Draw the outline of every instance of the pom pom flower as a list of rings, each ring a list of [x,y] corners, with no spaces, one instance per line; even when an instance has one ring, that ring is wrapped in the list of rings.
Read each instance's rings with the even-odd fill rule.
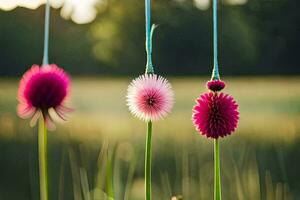
[[[169,82],[164,78],[155,74],[145,74],[140,76],[132,81],[128,88],[127,100],[127,104],[131,113],[140,119],[146,121],[146,122],[151,121],[156,121],[166,116],[171,110],[174,102],[173,97],[174,95]]]
[[[219,138],[221,138],[231,134],[237,127],[239,118],[238,105],[232,96],[220,92],[225,86],[224,82],[220,80],[218,72],[216,73],[216,77],[214,77],[214,72],[212,80],[207,82],[207,88],[211,91],[201,94],[200,97],[196,99],[196,104],[193,108],[192,113],[192,119],[193,123],[197,130],[200,134],[204,135],[208,138],[214,139],[214,168],[215,172],[214,187],[214,200],[221,200],[221,185],[220,162],[220,155]]]
[[[238,110],[238,105],[230,95],[222,93],[207,92],[201,95],[196,101],[197,104],[194,106],[192,118],[193,118],[193,122],[197,130],[203,135],[205,135],[210,138],[218,139],[219,137],[223,137],[229,135],[236,129],[238,123],[239,115]]]
[[[145,200],[151,200],[151,169],[152,135],[152,122],[163,118],[169,113],[170,113],[174,103],[174,94],[171,87],[170,83],[164,78],[158,75],[154,74],[152,66],[146,68],[146,73],[133,80],[128,87],[127,92],[126,100],[130,111],[133,115],[146,122],[147,122],[147,132],[145,150]]]
[[[214,141],[214,200],[222,200],[221,185],[220,156],[220,151],[219,138],[229,135],[237,128],[239,117],[238,106],[232,96],[225,94],[219,91],[225,88],[225,83],[220,80],[219,68],[218,61],[218,17],[217,13],[218,9],[218,0],[212,0],[213,16],[213,50],[214,54],[213,59],[214,63],[212,72],[212,76],[210,81],[208,81],[206,85],[209,91],[203,94],[196,100],[196,104],[193,108],[192,113],[192,120],[197,131],[209,138],[212,138]]]
[[[153,24],[151,28],[151,0],[145,0],[145,12],[146,20],[145,18],[146,26],[146,46],[147,60],[145,74],[140,76],[132,81],[128,87],[127,92],[126,100],[130,111],[133,115],[146,122],[147,122],[147,133],[145,147],[145,200],[152,200],[152,194],[151,187],[152,189],[151,175],[152,171],[151,169],[152,135],[152,121],[156,121],[165,117],[170,112],[172,108],[174,103],[173,97],[174,95],[170,83],[164,78],[158,75],[154,74],[154,68],[152,64],[152,38],[154,31],[157,26]]]
[[[46,0],[45,8],[44,44],[43,59],[43,66],[34,65],[25,73],[21,79],[18,91],[18,95],[17,98],[19,102],[17,109],[18,115],[23,118],[28,118],[32,117],[31,124],[32,126],[36,124],[37,120],[39,120],[38,127],[38,144],[39,166],[39,174],[40,200],[49,200],[48,189],[48,173],[47,134],[47,129],[55,129],[55,126],[49,111],[53,110],[56,115],[65,120],[65,113],[72,110],[64,106],[64,103],[69,94],[70,80],[69,76],[65,72],[65,71],[54,64],[49,65],[48,59],[49,41],[50,17],[50,0]]]
[[[39,67],[38,65],[33,65],[23,76],[20,82],[18,93],[18,98],[19,102],[17,111],[19,116],[22,118],[28,118],[32,117],[31,125],[35,125],[38,118],[42,116],[44,119],[48,128],[53,129],[54,127],[53,121],[49,114],[49,109],[53,108],[53,109],[60,118],[65,119],[65,113],[71,111],[71,109],[64,106],[64,102],[69,95],[70,79],[63,69],[59,68],[54,64]]]

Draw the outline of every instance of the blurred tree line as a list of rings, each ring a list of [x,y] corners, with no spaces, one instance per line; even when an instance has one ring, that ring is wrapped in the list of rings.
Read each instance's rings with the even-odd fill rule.
[[[120,75],[139,74],[144,71],[145,61],[144,39],[145,35],[144,24],[144,1],[138,0],[106,0],[98,5],[98,16],[91,24],[78,25],[69,20],[62,19],[58,10],[52,10],[51,20],[50,61],[58,64],[73,74],[84,75],[98,74],[109,75]],[[222,74],[230,75],[293,74],[300,74],[300,69],[298,56],[300,43],[300,14],[299,10],[300,0],[249,0],[246,4],[238,6],[230,5],[224,0],[220,9],[220,68]],[[171,75],[209,75],[212,64],[212,16],[211,9],[205,10],[198,9],[191,0],[153,0],[153,23],[159,24],[153,39],[153,59],[159,73]],[[31,10],[19,8],[9,12],[0,11],[0,24],[1,28],[0,35],[0,76],[19,76],[34,63],[40,64],[42,58],[43,40],[44,6],[36,10]]]

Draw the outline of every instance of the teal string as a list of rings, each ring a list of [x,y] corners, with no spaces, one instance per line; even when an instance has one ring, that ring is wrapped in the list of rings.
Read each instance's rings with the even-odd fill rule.
[[[219,72],[218,59],[218,12],[218,0],[213,0],[213,43],[214,59],[214,63],[212,75],[212,80],[219,80],[220,78]]]
[[[47,0],[45,13],[45,17],[44,32],[44,44],[43,61],[43,65],[48,65],[49,63],[48,53],[49,45],[49,32],[50,16],[50,7],[49,0]]]
[[[154,24],[151,28],[151,0],[145,0],[145,18],[146,24],[145,22],[146,28],[146,48],[147,58],[146,69],[146,73],[154,73],[154,70],[152,62],[152,38],[154,30],[156,26]]]

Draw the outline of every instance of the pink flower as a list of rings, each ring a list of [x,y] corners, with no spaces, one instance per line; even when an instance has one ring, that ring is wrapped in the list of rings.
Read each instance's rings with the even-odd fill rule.
[[[39,117],[43,116],[45,121],[48,128],[51,129],[55,128],[53,121],[49,113],[49,109],[53,108],[57,115],[61,118],[65,120],[65,113],[71,111],[71,109],[64,106],[63,104],[69,94],[70,80],[69,76],[65,72],[64,70],[58,67],[54,64],[40,67],[37,65],[33,65],[23,76],[20,82],[18,93],[18,100],[19,102],[17,110],[18,115],[22,118],[28,118],[32,117],[31,123],[32,127],[36,122]]]
[[[146,74],[140,76],[132,81],[128,88],[127,100],[127,104],[131,113],[142,120],[147,121],[155,121],[160,119],[166,116],[170,112],[172,108],[174,103],[173,97],[174,95],[170,83],[164,78],[155,74]]]
[[[203,94],[197,99],[196,104],[193,109],[193,113],[192,118],[194,124],[196,128],[202,135],[206,135],[209,138],[213,138],[217,139],[219,137],[223,137],[231,134],[237,127],[238,122],[239,118],[238,106],[234,99],[230,95],[222,93],[207,92]]]
[[[223,81],[219,80],[210,80],[212,81],[208,81],[207,84],[207,88],[210,90],[215,92],[220,91],[225,88],[225,83]]]

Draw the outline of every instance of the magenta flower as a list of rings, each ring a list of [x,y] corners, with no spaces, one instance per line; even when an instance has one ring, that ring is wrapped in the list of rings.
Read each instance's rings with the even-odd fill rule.
[[[140,76],[132,81],[128,88],[127,99],[127,104],[131,113],[142,120],[147,121],[155,121],[160,119],[166,116],[170,112],[172,108],[174,103],[173,97],[174,95],[170,83],[164,78],[155,74],[146,74]]]
[[[65,113],[71,111],[71,109],[64,106],[64,102],[69,95],[70,79],[64,70],[58,67],[54,64],[39,67],[38,65],[33,65],[23,76],[20,82],[18,93],[18,100],[19,102],[17,110],[18,114],[21,118],[28,118],[32,117],[31,123],[32,127],[36,122],[39,117],[43,116],[45,121],[48,128],[52,129],[55,127],[52,119],[49,113],[49,109],[53,108],[56,113],[60,118],[65,120]]]
[[[212,138],[217,139],[231,134],[237,127],[238,122],[239,118],[238,106],[234,99],[230,95],[222,93],[207,92],[201,95],[196,101],[197,104],[194,106],[193,111],[192,119],[194,124],[196,128],[202,135],[206,135],[208,138]]]
[[[212,81],[208,81],[207,84],[207,88],[210,90],[215,92],[220,91],[225,88],[225,83],[223,81],[219,80],[210,80]]]

